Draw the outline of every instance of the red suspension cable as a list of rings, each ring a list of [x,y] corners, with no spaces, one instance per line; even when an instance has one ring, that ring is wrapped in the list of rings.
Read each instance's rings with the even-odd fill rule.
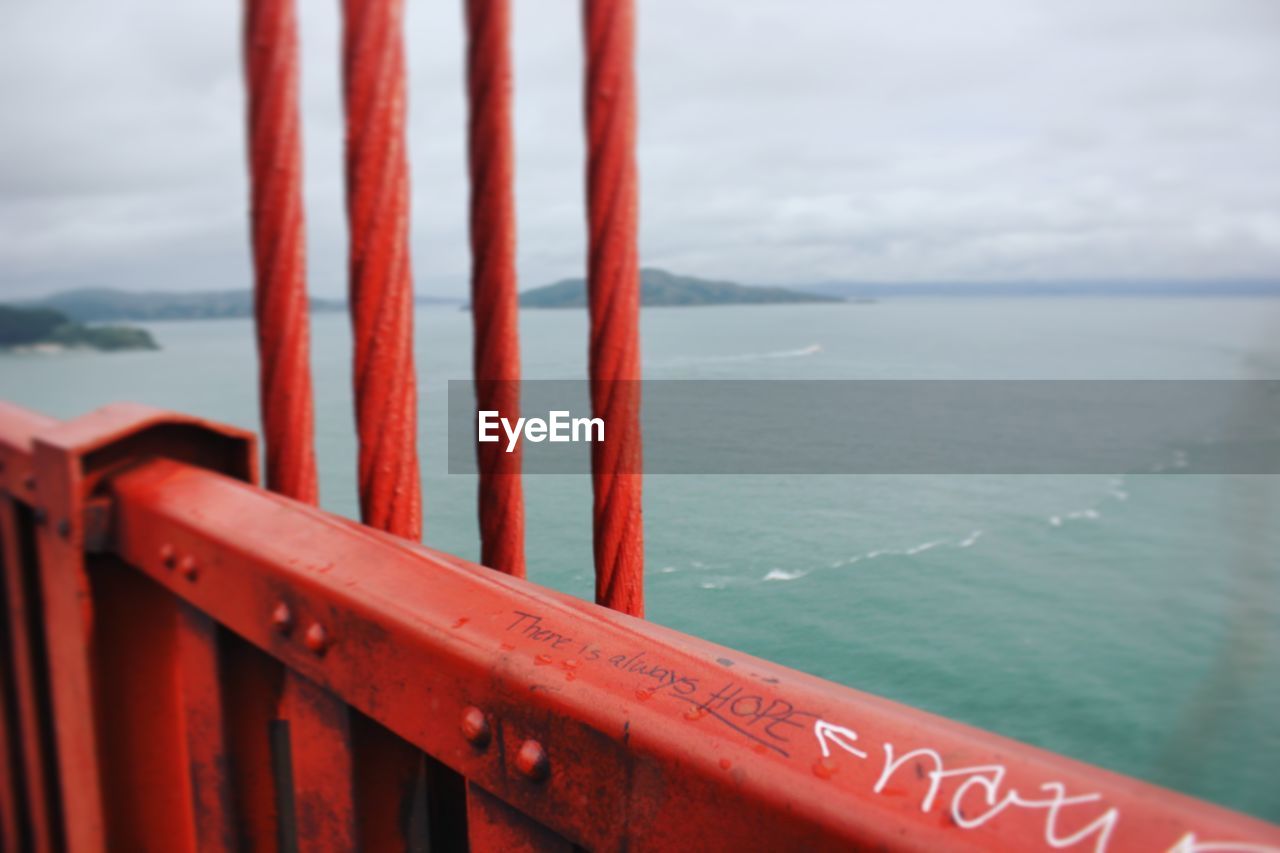
[[[259,349],[261,407],[266,441],[267,484],[270,489],[313,505],[318,500],[309,358],[300,122],[298,104],[299,75],[297,22],[294,0],[245,0],[245,42],[248,89],[253,236],[255,267],[255,312]],[[302,827],[297,840],[308,846],[322,840],[339,845],[352,839],[354,809],[350,785],[329,770],[350,761],[345,705],[293,672],[287,672],[277,689],[269,670],[259,672],[254,697],[276,705],[280,718],[289,721],[295,783],[292,793],[296,812],[315,816]],[[274,837],[276,821],[294,821],[293,816],[273,816],[263,803],[280,803],[269,774],[249,773],[257,792],[247,800],[256,814],[246,815],[247,831],[258,844]],[[328,746],[321,762],[315,762],[316,750],[297,746],[319,742]]]
[[[639,279],[637,249],[637,182],[635,156],[634,0],[583,0],[585,48],[587,53],[585,98],[588,153],[587,185],[589,232],[589,261],[588,296],[590,320],[589,362],[593,415],[605,419],[607,442],[593,444],[594,540],[597,603],[635,615],[643,615],[643,541],[640,464],[641,444],[639,417]]]
[[[518,305],[515,246],[514,166],[511,115],[510,0],[466,0],[469,167],[471,183],[470,228],[473,267],[471,289],[474,342],[473,366],[478,410],[497,410],[502,417],[519,418],[519,385]],[[477,443],[481,563],[519,577],[525,576],[524,543],[524,513],[520,445],[509,454],[501,443]]]
[[[421,495],[416,440],[416,385],[412,344],[413,299],[409,251],[409,190],[405,135],[405,62],[402,36],[403,0],[344,0],[343,56],[346,123],[347,200],[350,237],[350,300],[355,346],[355,390],[359,444],[359,486],[362,517],[366,524],[415,540],[421,536]]]
[[[265,440],[267,488],[314,505],[318,497],[314,436],[312,387],[309,366],[308,303],[306,281],[301,142],[298,97],[299,82],[297,24],[293,0],[253,0],[245,5],[245,63],[247,80],[252,237],[255,272],[255,312],[259,362],[259,394]]]
[[[353,327],[356,418],[359,443],[359,486],[362,520],[369,525],[409,539],[420,539],[422,526],[421,491],[417,447],[417,399],[413,352],[413,300],[409,245],[409,185],[406,143],[406,70],[403,40],[403,0],[343,0],[343,74],[346,127],[346,179],[350,243],[349,300]],[[402,819],[414,810],[402,808],[413,799],[420,753],[362,717],[350,718],[356,810],[356,836],[365,850],[409,849]]]

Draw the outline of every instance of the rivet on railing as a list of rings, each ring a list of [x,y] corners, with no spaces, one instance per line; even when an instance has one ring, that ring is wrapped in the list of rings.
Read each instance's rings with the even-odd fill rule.
[[[327,649],[329,643],[329,639],[327,633],[322,625],[318,623],[312,623],[305,635],[304,641],[307,648],[317,655],[323,655]]]
[[[177,555],[173,545],[166,543],[160,547],[160,556],[162,564],[165,568],[171,570],[175,568],[177,564]]]
[[[180,563],[180,571],[186,579],[193,582],[198,578],[199,572],[199,568],[195,557],[191,555],[184,556]]]
[[[275,608],[272,613],[272,622],[276,630],[281,634],[289,634],[293,627],[293,617],[290,607],[284,602],[280,602]]]
[[[523,742],[515,758],[515,765],[518,771],[532,781],[541,782],[549,776],[550,770],[549,760],[543,747],[535,740],[530,739]]]
[[[71,534],[71,523],[69,519],[63,518],[58,522],[57,531],[59,536],[65,539],[69,539]]]
[[[36,482],[34,476],[27,476],[23,482],[24,487],[29,491],[34,491],[36,486]]]
[[[491,731],[487,718],[482,710],[474,706],[468,706],[462,711],[461,724],[462,734],[467,741],[478,749],[485,749],[489,744],[491,737]]]

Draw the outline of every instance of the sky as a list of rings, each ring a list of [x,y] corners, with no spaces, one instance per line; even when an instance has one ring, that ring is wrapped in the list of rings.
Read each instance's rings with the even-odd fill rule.
[[[641,251],[643,263],[677,272],[754,283],[797,284],[830,281],[1280,278],[1280,2],[1263,0],[639,0]],[[0,6],[0,298],[90,286],[187,290],[242,288],[250,285],[239,4],[229,0],[6,0]],[[585,245],[579,4],[576,0],[513,0],[520,287],[583,274]],[[463,296],[468,276],[461,1],[407,0],[413,268],[419,294]],[[309,286],[319,296],[341,296],[346,276],[337,1],[300,0]]]

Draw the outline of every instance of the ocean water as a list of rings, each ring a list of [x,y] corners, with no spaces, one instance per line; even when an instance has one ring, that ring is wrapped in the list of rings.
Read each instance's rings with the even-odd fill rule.
[[[665,476],[646,478],[647,616],[657,622],[834,680],[1274,820],[1280,816],[1280,554],[1280,485],[1270,476]],[[642,314],[644,366],[648,378],[749,379],[1280,379],[1280,301],[1188,299],[901,300],[864,305],[650,309]],[[161,353],[0,355],[0,397],[64,418],[114,400],[135,400],[256,429],[255,351],[248,320],[152,323]],[[446,381],[469,378],[470,315],[449,309],[421,309],[416,316],[427,544],[475,560],[478,550],[473,477],[446,474]],[[530,578],[586,599],[591,596],[590,495],[586,477],[546,476],[526,480]],[[322,503],[334,512],[355,517],[355,441],[351,409],[350,336],[345,316],[330,314],[312,320]],[[579,378],[585,374],[586,322],[581,312],[524,312],[520,320],[525,371],[529,378]]]

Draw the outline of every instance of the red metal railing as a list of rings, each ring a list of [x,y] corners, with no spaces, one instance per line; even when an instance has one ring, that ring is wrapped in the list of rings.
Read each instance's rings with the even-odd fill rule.
[[[643,601],[639,407],[639,374],[633,2],[585,0],[591,404],[615,437],[606,450],[632,461],[597,458],[594,513],[597,600],[611,611],[525,582],[519,455],[480,453],[482,558],[506,575],[422,547],[413,356],[401,0],[345,0],[343,45],[360,497],[365,527],[317,510],[308,352],[295,11],[292,0],[246,0],[245,37],[256,305],[268,492],[258,488],[254,437],[243,432],[136,406],[111,406],[64,424],[0,403],[0,612],[0,840],[5,850],[682,849],[1041,849],[1221,851],[1280,849],[1277,827],[751,658],[638,620]],[[516,412],[519,369],[507,0],[466,0],[475,372],[481,406]]]
[[[7,617],[2,659],[7,741],[5,849],[175,849],[286,848],[303,836],[316,848],[469,844],[484,849],[587,847],[593,849],[903,849],[1254,850],[1280,846],[1280,828],[805,675],[550,591],[343,519],[253,486],[252,439],[242,433],[137,407],[111,407],[61,425],[7,405],[0,409],[0,511]],[[307,826],[327,815],[254,805],[250,795],[273,786],[289,804],[304,765],[349,789],[370,746],[354,737],[348,759],[334,760],[333,743],[273,724],[262,694],[279,693],[283,670],[324,700],[311,713],[338,707],[415,756],[414,796],[383,812],[390,825],[355,824],[351,835],[325,837]]]

